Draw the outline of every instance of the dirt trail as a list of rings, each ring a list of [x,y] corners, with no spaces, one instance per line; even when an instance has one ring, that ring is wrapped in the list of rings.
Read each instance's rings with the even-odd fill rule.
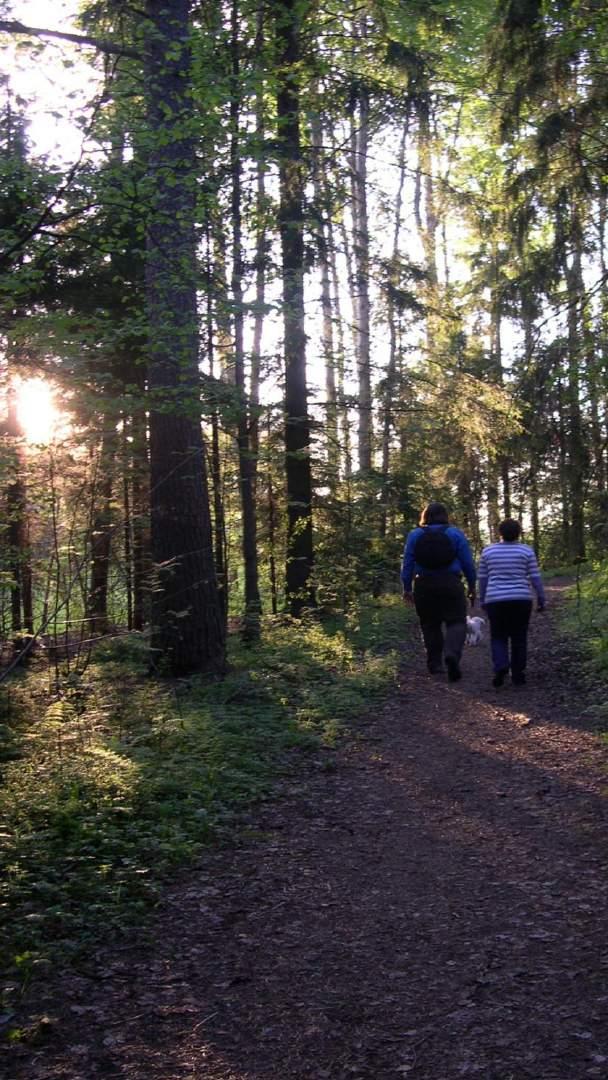
[[[257,809],[240,846],[214,854],[168,897],[148,948],[110,950],[96,958],[95,974],[66,977],[48,1010],[59,1019],[44,1046],[14,1053],[6,1074],[12,1080],[89,1080],[118,1077],[128,1080],[325,1080],[409,1078],[413,1080],[579,1080],[608,1077],[608,948],[606,820],[607,752],[585,727],[573,670],[555,644],[548,615],[534,618],[528,687],[491,688],[488,645],[466,651],[463,682],[453,685],[426,674],[418,639],[408,646],[407,666],[396,695],[378,716],[367,717],[348,744],[327,758],[280,798]]]

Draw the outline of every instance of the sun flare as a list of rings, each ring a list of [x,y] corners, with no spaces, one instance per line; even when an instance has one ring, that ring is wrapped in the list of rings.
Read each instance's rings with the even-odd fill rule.
[[[45,444],[51,442],[56,434],[61,415],[55,404],[53,390],[44,379],[25,379],[19,386],[17,392],[17,406],[19,418],[25,438],[31,443]]]

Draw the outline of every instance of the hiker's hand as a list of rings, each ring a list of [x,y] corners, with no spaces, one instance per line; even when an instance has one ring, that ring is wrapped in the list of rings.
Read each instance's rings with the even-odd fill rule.
[[[414,600],[412,592],[404,592],[403,597],[405,603],[409,606],[414,606]]]
[[[471,609],[473,609],[475,605],[476,601],[476,595],[474,591],[470,591],[468,594],[468,599],[470,603]]]
[[[545,602],[541,601],[537,601],[537,607],[536,609],[538,613],[541,613],[545,611]]]

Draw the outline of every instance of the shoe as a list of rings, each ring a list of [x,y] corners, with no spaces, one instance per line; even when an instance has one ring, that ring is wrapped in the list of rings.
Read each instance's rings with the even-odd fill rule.
[[[458,662],[455,658],[449,657],[446,660],[447,673],[449,682],[454,682],[460,680],[462,676],[462,673]]]
[[[492,685],[497,688],[501,687],[504,683],[505,678],[508,673],[508,668],[504,668],[497,671],[494,676],[492,680]]]
[[[526,682],[526,677],[524,672],[516,674],[512,674],[512,681],[513,685],[524,685]]]

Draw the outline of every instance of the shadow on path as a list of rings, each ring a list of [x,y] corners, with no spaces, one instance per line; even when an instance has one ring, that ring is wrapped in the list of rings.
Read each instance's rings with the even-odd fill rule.
[[[405,673],[395,697],[379,716],[366,718],[329,770],[325,759],[279,800],[257,808],[240,846],[208,856],[200,870],[169,894],[149,945],[98,957],[95,976],[73,976],[64,982],[56,1034],[47,1046],[11,1061],[10,1080],[93,1080],[112,1076],[135,1080],[327,1080],[409,1078],[413,1080],[578,1080],[608,1077],[608,944],[606,906],[606,754],[596,738],[579,726],[575,697],[568,690],[546,618],[534,622],[530,686],[492,690],[487,646],[467,651],[463,682],[453,686],[426,674],[417,638],[408,646]]]

